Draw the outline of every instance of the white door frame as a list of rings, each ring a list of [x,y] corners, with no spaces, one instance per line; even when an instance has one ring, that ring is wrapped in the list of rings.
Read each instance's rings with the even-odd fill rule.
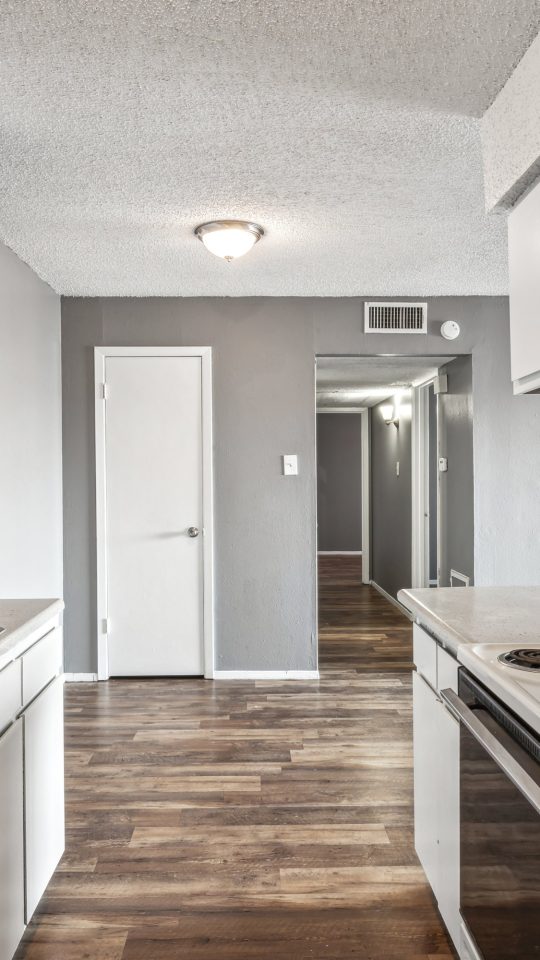
[[[370,425],[368,408],[360,407],[317,407],[317,399],[315,391],[315,417],[319,414],[352,414],[361,416],[361,488],[360,492],[361,500],[362,530],[362,584],[370,584],[370,478],[371,474],[370,457]],[[317,571],[316,582],[317,614],[317,637],[318,635],[318,573]],[[316,567],[318,571],[318,560],[319,552],[316,548]],[[350,551],[337,551],[336,553],[342,555]],[[318,522],[316,528],[316,547],[318,535]],[[315,462],[317,465],[317,446],[316,444]],[[315,483],[316,493],[317,497],[317,483]]]
[[[361,412],[361,477],[362,541],[362,583],[370,585],[371,579],[371,559],[370,555],[371,545],[371,504],[370,500],[371,492],[371,452],[370,429],[370,418],[369,409],[365,408]]]
[[[204,676],[211,679],[214,675],[214,624],[213,523],[212,406],[212,347],[118,347],[100,346],[94,348],[96,492],[97,609],[97,634],[98,680],[105,680],[109,678],[108,653],[107,541],[106,516],[106,472],[105,439],[106,420],[105,416],[106,392],[105,366],[107,357],[199,357],[201,361],[202,380],[201,399],[202,421],[202,482],[203,588],[203,622]]]
[[[428,391],[433,379],[412,388],[411,462],[412,466],[411,488],[412,500],[412,542],[411,570],[412,589],[429,586],[429,396]]]

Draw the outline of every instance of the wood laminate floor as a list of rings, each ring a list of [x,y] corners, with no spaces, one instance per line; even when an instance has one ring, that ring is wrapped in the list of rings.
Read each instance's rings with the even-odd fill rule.
[[[21,960],[262,960],[421,960],[453,956],[414,850],[412,836],[411,631],[409,622],[370,587],[361,586],[358,559],[320,558],[320,682],[208,682],[197,680],[125,680],[66,686],[67,850],[18,952]]]

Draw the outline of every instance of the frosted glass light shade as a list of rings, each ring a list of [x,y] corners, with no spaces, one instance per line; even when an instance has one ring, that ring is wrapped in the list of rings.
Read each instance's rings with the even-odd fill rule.
[[[387,422],[391,422],[394,418],[394,404],[382,404],[380,408],[383,419]]]
[[[252,222],[228,220],[214,221],[200,225],[196,228],[195,233],[209,251],[213,254],[229,261],[241,257],[250,251],[254,245],[264,234],[263,228]]]

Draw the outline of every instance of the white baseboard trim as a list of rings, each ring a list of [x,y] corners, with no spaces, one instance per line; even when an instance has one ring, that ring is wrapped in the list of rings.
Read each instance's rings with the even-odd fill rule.
[[[362,556],[362,550],[356,551],[327,551],[323,550],[318,552],[319,556]]]
[[[64,682],[97,682],[98,678],[96,673],[64,673]]]
[[[398,609],[412,622],[414,622],[414,617],[406,607],[401,604],[398,600],[391,595],[379,585],[375,581],[371,580],[369,584]]]
[[[253,670],[214,670],[214,680],[315,680],[319,679],[319,670],[286,670],[282,671],[276,670],[261,671]]]

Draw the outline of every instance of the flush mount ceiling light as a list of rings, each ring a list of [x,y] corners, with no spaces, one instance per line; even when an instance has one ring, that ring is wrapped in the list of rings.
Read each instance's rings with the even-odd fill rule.
[[[196,227],[195,234],[210,252],[228,261],[241,257],[250,251],[255,244],[264,234],[263,228],[256,224],[251,222],[236,220],[218,220],[205,223]]]

